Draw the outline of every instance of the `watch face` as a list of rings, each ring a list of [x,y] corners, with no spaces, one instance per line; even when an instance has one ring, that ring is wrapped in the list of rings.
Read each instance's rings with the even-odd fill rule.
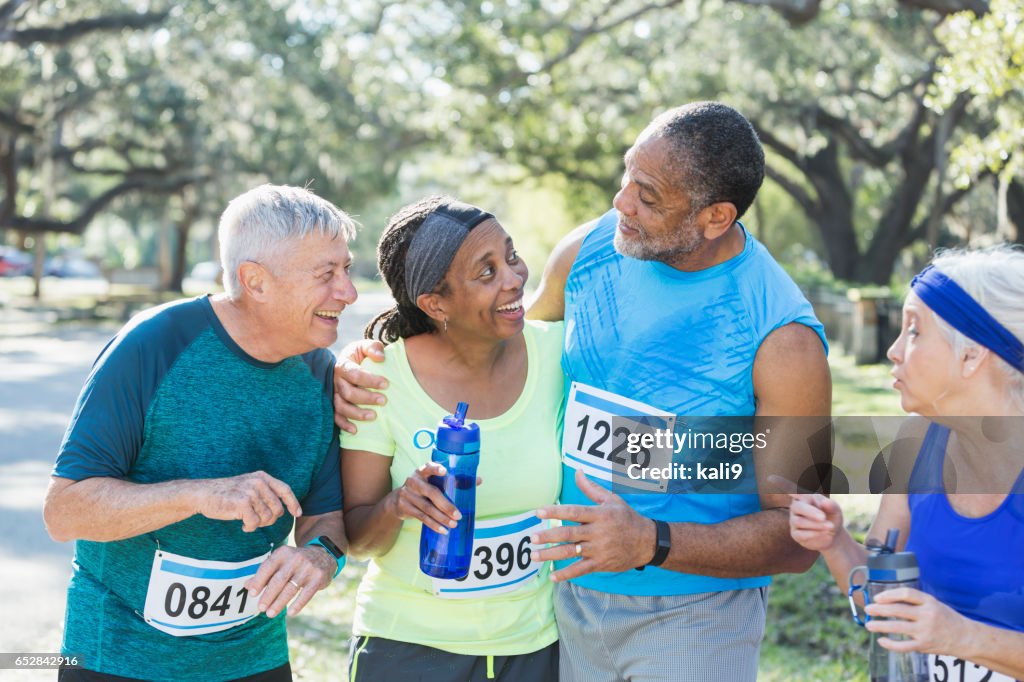
[[[339,559],[344,554],[330,538],[326,536],[319,536],[317,539],[327,550],[333,554],[336,559]]]

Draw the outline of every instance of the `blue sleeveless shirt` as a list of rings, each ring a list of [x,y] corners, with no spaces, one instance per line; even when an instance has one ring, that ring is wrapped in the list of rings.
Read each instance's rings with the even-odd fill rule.
[[[945,453],[950,433],[949,429],[933,423],[928,428],[911,475],[908,500],[912,520],[906,549],[916,554],[920,568],[922,589],[966,617],[997,627],[1024,632],[1024,470],[1018,477],[1010,493],[999,507],[988,515],[976,518],[965,517],[956,512],[950,504],[942,482]]]
[[[744,231],[746,241],[742,252],[725,262],[701,271],[683,272],[658,261],[644,261],[620,255],[613,246],[618,214],[614,209],[605,214],[586,237],[564,287],[566,330],[562,362],[568,382],[579,382],[679,415],[710,417],[751,417],[756,411],[752,372],[755,355],[765,337],[776,328],[796,321],[813,329],[825,345],[824,330],[805,297],[759,241]],[[630,494],[622,496],[638,513],[658,520],[716,523],[761,510],[755,486],[751,484],[744,493],[679,493]],[[572,581],[590,589],[629,595],[671,595],[767,586],[770,577],[722,578],[682,573],[650,567],[642,571],[588,574]],[[593,504],[575,485],[574,471],[563,462],[562,504]]]

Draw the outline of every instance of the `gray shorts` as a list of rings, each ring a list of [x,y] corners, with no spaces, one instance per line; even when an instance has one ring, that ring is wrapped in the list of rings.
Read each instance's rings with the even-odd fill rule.
[[[596,591],[563,582],[556,587],[555,610],[560,640],[560,682],[754,682],[757,676],[759,649],[764,634],[767,588],[666,596],[629,596]]]
[[[557,642],[535,652],[511,656],[475,656],[455,654],[427,646],[368,636],[353,636],[350,641],[349,656],[349,682],[400,680],[404,682],[483,682],[487,680],[497,680],[507,682],[559,682],[559,650]]]

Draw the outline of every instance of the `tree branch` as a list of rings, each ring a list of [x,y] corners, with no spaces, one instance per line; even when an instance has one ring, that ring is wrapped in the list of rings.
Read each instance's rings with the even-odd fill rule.
[[[786,144],[771,131],[754,119],[750,119],[761,141],[769,147],[780,156],[788,161],[802,171],[806,171],[806,159],[795,150]]]
[[[817,200],[801,186],[767,163],[765,169],[766,175],[777,184],[799,204],[803,207],[805,211],[813,211],[817,204]]]
[[[980,16],[988,12],[989,6],[987,0],[899,0],[900,4],[908,8],[921,9],[929,9],[945,15],[967,10],[973,11],[976,15]]]
[[[593,17],[586,28],[578,29],[573,29],[569,44],[562,52],[546,61],[540,68],[541,72],[549,71],[552,67],[568,58],[578,50],[586,40],[595,35],[612,30],[625,23],[635,20],[649,12],[663,10],[681,4],[682,0],[665,0],[661,2],[656,2],[641,6],[637,9],[607,23],[601,25],[600,20],[607,15],[613,5],[609,4],[603,10]]]
[[[159,12],[116,14],[81,20],[54,27],[0,28],[0,43],[11,42],[23,47],[38,43],[54,45],[64,45],[84,35],[97,31],[111,31],[144,28],[160,23],[170,14],[167,10]]]
[[[12,136],[7,139],[6,143],[0,151],[0,174],[3,178],[4,184],[4,196],[0,203],[0,226],[5,225],[13,214],[15,210],[18,187],[17,169],[15,156],[16,146],[16,137]]]
[[[64,221],[48,218],[29,218],[22,216],[14,216],[8,220],[7,225],[12,228],[32,232],[40,232],[49,231],[81,234],[96,215],[116,198],[129,192],[138,191],[167,194],[177,192],[189,185],[209,179],[208,174],[193,174],[170,177],[157,181],[145,178],[129,178],[99,195],[87,204],[75,218],[69,221]]]
[[[20,134],[32,134],[35,130],[34,126],[24,122],[18,118],[15,114],[5,111],[0,110],[0,128],[4,128],[12,132]]]
[[[959,201],[965,197],[983,180],[994,176],[993,172],[987,169],[979,174],[977,178],[966,187],[958,188],[944,197],[940,211],[942,216],[947,216]],[[926,237],[931,216],[927,216],[921,220],[908,232],[903,247],[907,246]]]
[[[0,26],[3,26],[11,22],[13,15],[17,12],[19,8],[25,5],[26,0],[8,0],[1,5],[0,6]]]
[[[767,6],[778,12],[794,27],[802,26],[817,17],[820,7],[820,0],[739,0],[743,4],[758,6]]]

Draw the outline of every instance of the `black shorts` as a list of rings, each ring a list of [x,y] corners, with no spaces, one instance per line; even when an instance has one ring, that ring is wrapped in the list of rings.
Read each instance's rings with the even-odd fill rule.
[[[558,682],[559,668],[558,641],[535,652],[511,656],[476,656],[456,654],[425,646],[374,637],[354,636],[350,639],[349,662],[349,682],[373,682],[381,680],[401,680],[405,682],[484,682],[491,680],[510,682]]]
[[[58,682],[146,682],[143,680],[96,672],[80,668],[62,667],[58,673]],[[237,679],[232,682],[292,682],[290,664],[286,664],[271,670]]]

